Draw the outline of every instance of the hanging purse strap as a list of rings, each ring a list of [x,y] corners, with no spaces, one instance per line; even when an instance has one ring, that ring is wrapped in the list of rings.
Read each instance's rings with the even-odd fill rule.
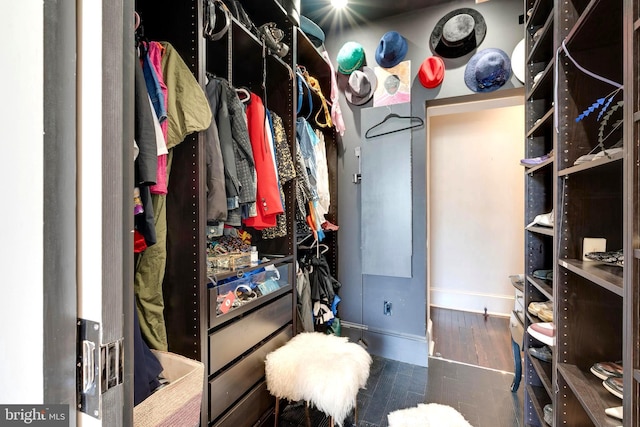
[[[205,19],[203,32],[206,37],[213,41],[216,41],[222,38],[227,32],[231,23],[231,13],[225,4],[220,0],[205,0],[204,8],[205,7]],[[225,21],[220,30],[216,31],[217,16],[216,5],[224,16]]]
[[[327,102],[323,94],[318,80],[315,78],[307,74],[307,80],[310,88],[317,94],[321,101],[321,107],[316,113],[314,117],[316,124],[321,128],[334,126],[333,125],[330,111],[328,107]],[[322,114],[324,114],[324,122],[319,121]]]
[[[309,107],[309,113],[304,118],[308,120],[313,110],[313,103],[311,91],[305,78],[300,71],[296,71],[297,80],[298,102],[296,114],[299,115],[302,109],[304,86],[307,90],[307,95]]]

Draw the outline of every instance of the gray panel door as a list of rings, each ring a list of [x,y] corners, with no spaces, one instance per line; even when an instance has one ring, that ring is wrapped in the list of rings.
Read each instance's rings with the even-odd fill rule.
[[[363,133],[361,151],[361,212],[362,274],[410,278],[412,274],[411,264],[412,254],[412,196],[411,131],[407,128],[416,124],[415,120],[408,119],[411,113],[410,103],[402,103],[389,106],[363,109],[361,115]],[[367,130],[371,130],[369,135],[386,135],[366,137]],[[387,117],[392,113],[399,117]]]

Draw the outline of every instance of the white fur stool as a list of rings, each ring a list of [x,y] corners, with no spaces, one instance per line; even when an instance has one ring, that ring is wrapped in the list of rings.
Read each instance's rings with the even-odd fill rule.
[[[278,426],[279,406],[280,399],[306,402],[307,425],[310,425],[308,410],[309,403],[330,417],[330,425],[334,427],[334,420],[340,427],[349,412],[357,406],[357,391],[366,385],[372,361],[371,356],[358,344],[348,342],[347,338],[316,332],[300,333],[282,347],[267,355],[265,365],[267,387],[272,396],[276,396],[275,417],[275,426]]]

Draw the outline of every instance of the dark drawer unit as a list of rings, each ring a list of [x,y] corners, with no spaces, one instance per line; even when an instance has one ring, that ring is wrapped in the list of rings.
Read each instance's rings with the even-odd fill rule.
[[[291,308],[292,304],[292,294],[288,293],[280,298],[229,324],[209,335],[209,374],[214,374],[231,362],[239,357],[286,324],[291,322],[292,318]]]
[[[264,362],[266,355],[275,350],[286,343],[292,336],[292,329],[289,324],[283,330],[237,362],[226,370],[215,376],[209,382],[209,395],[217,397],[209,401],[209,421],[214,421],[223,414],[240,399],[259,382],[263,380],[264,376]]]
[[[225,275],[209,278],[208,291],[208,299],[209,311],[208,326],[210,330],[215,329],[249,313],[257,307],[277,298],[292,289],[291,283],[293,283],[291,261],[294,257],[288,257],[284,260],[272,261],[240,271],[231,272]],[[243,296],[242,304],[232,303],[227,311],[222,311],[221,307],[229,293],[236,293],[237,290]]]
[[[213,425],[215,427],[237,427],[243,425],[247,419],[261,419],[268,410],[274,406],[275,400],[270,394],[267,389],[266,382],[263,381],[258,384],[228,412]]]

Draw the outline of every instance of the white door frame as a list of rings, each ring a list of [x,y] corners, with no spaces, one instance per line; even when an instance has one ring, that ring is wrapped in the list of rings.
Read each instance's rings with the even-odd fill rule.
[[[427,316],[429,328],[429,346],[430,356],[433,350],[432,323],[430,314],[431,298],[431,260],[430,247],[431,225],[430,205],[431,169],[429,165],[431,157],[430,152],[430,130],[432,126],[431,118],[444,115],[468,113],[491,109],[522,105],[524,101],[524,91],[522,87],[517,89],[507,90],[485,94],[479,94],[443,100],[435,100],[427,103],[425,116],[426,132],[426,232],[427,239],[426,246],[426,255],[427,309]]]

